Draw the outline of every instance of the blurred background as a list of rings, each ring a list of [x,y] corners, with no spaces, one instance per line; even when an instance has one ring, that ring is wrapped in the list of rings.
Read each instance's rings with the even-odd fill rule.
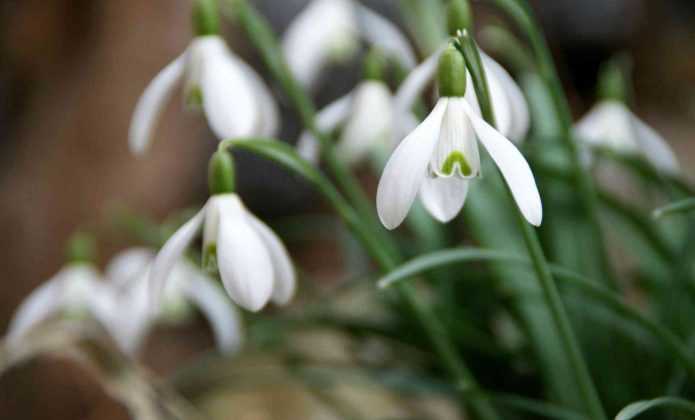
[[[14,310],[32,289],[56,272],[64,261],[65,241],[78,228],[99,233],[101,261],[134,241],[127,234],[119,233],[112,221],[115,214],[126,211],[161,220],[174,210],[197,205],[206,197],[206,159],[217,145],[201,117],[183,111],[181,98],[175,99],[162,118],[151,153],[138,160],[127,149],[128,126],[135,103],[150,79],[185,48],[191,37],[189,20],[190,4],[185,0],[6,0],[0,3],[0,101],[0,236],[5,241],[0,258],[0,327],[4,331]],[[628,52],[633,59],[636,113],[661,133],[675,149],[682,166],[692,179],[695,155],[695,3],[691,0],[534,0],[532,4],[543,22],[577,118],[593,104],[598,66],[617,52]],[[91,377],[74,364],[41,359],[10,371],[0,379],[0,418],[14,419],[127,419],[126,411],[102,393]],[[250,208],[270,220],[315,209],[318,205],[307,188],[265,162],[245,156],[240,163],[240,189]],[[166,374],[175,363],[211,346],[211,338],[192,325],[189,331],[161,331],[148,342],[145,360],[155,371]],[[280,33],[306,1],[301,0],[264,0],[255,2]],[[360,75],[358,63],[323,81],[317,101],[321,105],[349,90]],[[325,264],[307,268],[330,277],[335,259],[329,249],[289,243],[291,254],[302,261],[319,260]],[[234,49],[267,77],[241,32],[227,25],[227,38]],[[293,142],[300,129],[284,103],[283,138]],[[364,3],[400,22],[394,0],[364,1]],[[480,28],[493,11],[485,2],[474,2]],[[324,258],[307,258],[318,253]]]

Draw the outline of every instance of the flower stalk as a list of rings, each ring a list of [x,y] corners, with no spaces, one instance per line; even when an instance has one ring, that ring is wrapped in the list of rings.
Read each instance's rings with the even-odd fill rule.
[[[530,259],[556,326],[557,332],[564,347],[571,366],[574,371],[581,395],[585,403],[585,409],[592,419],[607,419],[581,351],[552,274],[536,233],[526,221],[521,213],[517,212],[519,224]],[[472,76],[474,86],[483,116],[490,124],[495,125],[494,113],[491,106],[484,68],[481,64],[480,56],[476,43],[466,30],[457,35],[458,48],[465,59],[468,69]]]
[[[572,135],[572,117],[569,105],[556,70],[549,48],[533,16],[533,12],[526,0],[495,0],[496,4],[508,13],[526,35],[528,39],[536,61],[538,73],[549,89],[555,109],[555,117],[560,124],[561,136],[571,163],[574,181],[583,206],[586,212],[596,244],[595,253],[604,274],[604,281],[613,288],[617,288],[617,282],[609,262],[605,239],[600,224],[597,196],[592,178],[585,172],[578,146]]]

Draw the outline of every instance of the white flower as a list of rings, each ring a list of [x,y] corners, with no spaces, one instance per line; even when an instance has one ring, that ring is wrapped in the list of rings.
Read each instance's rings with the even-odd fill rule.
[[[385,83],[375,80],[364,80],[353,91],[330,104],[317,114],[316,121],[318,128],[324,132],[330,132],[342,125],[342,133],[336,147],[336,152],[338,156],[349,164],[355,164],[361,161],[372,151],[380,148],[390,152],[392,148],[393,138],[401,138],[417,125],[415,117],[410,114],[410,118],[404,123],[394,126],[393,109],[393,97],[388,87]],[[319,144],[316,138],[308,131],[304,131],[297,143],[298,153],[304,158],[314,163],[318,163],[319,153]]]
[[[481,57],[486,75],[492,106],[494,110],[496,122],[496,128],[506,137],[517,143],[521,142],[528,132],[530,121],[528,105],[520,89],[506,70],[493,59],[481,51]],[[407,118],[417,98],[421,95],[425,88],[435,77],[439,58],[444,48],[442,48],[414,69],[402,83],[395,96],[395,116],[400,119]],[[479,107],[474,89],[468,88],[465,97],[472,108],[478,111]],[[472,79],[468,73],[467,78],[467,85],[473,87]]]
[[[676,175],[680,173],[679,165],[674,154],[665,140],[630,111],[625,104],[616,100],[604,100],[595,105],[575,126],[574,131],[578,139],[590,147],[606,147],[618,153],[640,155],[657,169],[667,174]]]
[[[426,209],[439,221],[446,222],[455,217],[463,206],[471,179],[480,175],[480,162],[476,136],[500,170],[521,212],[530,223],[537,226],[541,224],[542,210],[540,198],[533,175],[527,162],[515,146],[494,128],[485,122],[463,97],[441,97],[427,118],[400,143],[387,163],[379,183],[377,193],[377,210],[382,223],[389,229],[394,229],[404,220],[418,193]]]
[[[18,309],[10,325],[7,337],[9,345],[19,345],[23,337],[36,326],[49,318],[63,314],[76,314],[82,316],[93,316],[109,334],[120,350],[129,355],[135,355],[159,313],[151,311],[147,282],[147,274],[155,253],[139,248],[134,248],[118,254],[107,266],[105,279],[92,266],[82,263],[70,264],[29,295]],[[211,322],[220,350],[227,352],[236,352],[240,347],[242,340],[240,317],[221,291],[195,267],[183,261],[178,261],[172,275],[174,281],[167,285],[166,300],[170,302],[184,298],[195,303]]]
[[[405,68],[412,68],[415,63],[415,56],[407,39],[393,23],[354,0],[313,0],[290,24],[283,38],[283,48],[287,62],[294,76],[305,86],[314,84],[321,70],[327,63],[353,56],[357,50],[361,39],[399,60]]]
[[[166,317],[171,317],[173,309],[179,312],[186,309],[191,303],[195,304],[208,319],[213,330],[218,348],[224,353],[235,353],[240,350],[243,340],[242,326],[240,316],[221,290],[199,269],[183,259],[176,262],[167,282],[162,303],[155,311],[152,310],[147,281],[155,253],[149,249],[139,248],[132,248],[121,253],[112,259],[106,269],[106,282],[101,282],[99,291],[89,303],[93,314],[109,331],[121,349],[128,354],[134,354],[141,346],[143,340],[153,323]]]
[[[264,82],[252,68],[230,51],[223,39],[218,36],[210,35],[196,37],[184,53],[163,69],[152,81],[143,93],[136,106],[130,126],[129,141],[131,151],[139,155],[144,153],[151,142],[158,119],[168,100],[177,87],[183,84],[186,101],[192,104],[201,104],[211,129],[220,140],[228,138],[256,135],[265,136],[273,136],[277,130],[279,121],[277,106]]]
[[[74,263],[66,266],[51,278],[32,292],[17,309],[8,329],[7,340],[11,345],[17,343],[34,327],[48,318],[65,313],[83,315],[88,308],[88,299],[92,294],[101,275],[90,265],[82,263]]]
[[[279,238],[262,222],[247,210],[236,194],[228,193],[212,196],[201,211],[185,224],[169,239],[157,256],[153,265],[150,277],[155,299],[161,295],[166,280],[175,263],[191,243],[203,225],[203,254],[215,256],[223,284],[228,294],[235,303],[251,311],[258,311],[270,300],[278,304],[285,304],[291,299],[295,288],[295,273],[287,252]]]

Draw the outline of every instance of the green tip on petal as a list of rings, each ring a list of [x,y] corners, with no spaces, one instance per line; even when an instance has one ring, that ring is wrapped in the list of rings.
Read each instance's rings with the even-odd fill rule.
[[[192,13],[193,27],[195,35],[200,36],[215,35],[219,33],[219,18],[217,0],[195,0]]]
[[[442,163],[441,171],[444,175],[448,176],[452,175],[458,165],[458,169],[463,176],[470,176],[473,172],[471,167],[462,152],[455,151],[450,153],[443,164]]]
[[[450,43],[440,56],[437,73],[437,78],[439,89],[439,95],[442,97],[464,97],[466,90],[466,67],[463,55],[458,50],[454,45]]]
[[[186,95],[186,105],[193,108],[202,106],[203,102],[203,95],[202,90],[199,86],[195,86],[188,91]]]
[[[210,243],[203,248],[202,259],[202,269],[209,274],[216,275],[218,271],[216,243]]]
[[[230,193],[235,191],[235,172],[233,159],[227,151],[219,150],[213,154],[209,162],[208,171],[208,180],[209,190],[211,195]]]
[[[469,1],[467,0],[450,0],[447,6],[447,23],[448,33],[451,35],[455,35],[458,30],[471,28],[473,23],[473,17]]]

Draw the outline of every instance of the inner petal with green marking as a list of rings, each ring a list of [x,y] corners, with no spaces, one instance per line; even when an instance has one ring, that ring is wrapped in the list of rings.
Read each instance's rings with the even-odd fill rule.
[[[459,175],[466,177],[470,176],[473,172],[471,166],[462,152],[458,151],[452,151],[447,157],[440,169],[441,173],[447,176],[453,175],[454,171],[458,169]]]

